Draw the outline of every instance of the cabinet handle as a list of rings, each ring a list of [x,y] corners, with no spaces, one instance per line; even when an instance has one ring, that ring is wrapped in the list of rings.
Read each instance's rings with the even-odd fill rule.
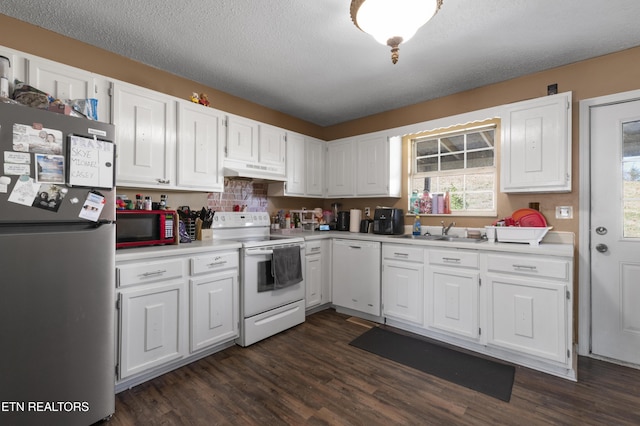
[[[321,251],[320,250],[321,248],[319,247],[312,247],[310,251],[313,252]]]
[[[532,271],[538,270],[536,266],[524,265],[514,264],[512,265],[514,269],[524,269]]]
[[[168,271],[165,270],[156,270],[158,271],[146,272],[141,275],[144,277],[155,276],[160,275]]]
[[[207,266],[212,267],[220,265],[223,265],[227,263],[227,261],[225,260],[221,261],[214,262],[207,264]]]
[[[357,246],[349,246],[350,248],[355,249],[360,249],[363,247]]]
[[[165,179],[160,178],[156,179],[159,184],[170,184],[170,179]]]
[[[461,259],[459,258],[454,258],[444,257],[442,258],[443,262],[454,263],[460,263]]]
[[[407,253],[394,252],[394,256],[401,257],[405,257],[405,258],[409,256],[409,254]]]

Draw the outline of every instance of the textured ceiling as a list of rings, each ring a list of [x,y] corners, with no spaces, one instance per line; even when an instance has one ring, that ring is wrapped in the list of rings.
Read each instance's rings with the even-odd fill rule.
[[[349,15],[350,0],[177,0],[1,0],[1,13],[85,42],[319,125],[326,126],[420,102],[640,45],[640,0],[445,0],[441,11],[408,42],[401,46],[399,64],[392,65],[388,47],[380,45],[353,25]]]

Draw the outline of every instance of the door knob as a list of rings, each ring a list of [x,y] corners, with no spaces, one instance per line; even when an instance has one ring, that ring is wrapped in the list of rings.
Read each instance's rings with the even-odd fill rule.
[[[608,251],[608,247],[606,244],[602,244],[602,243],[595,246],[596,250],[601,253],[604,253]]]

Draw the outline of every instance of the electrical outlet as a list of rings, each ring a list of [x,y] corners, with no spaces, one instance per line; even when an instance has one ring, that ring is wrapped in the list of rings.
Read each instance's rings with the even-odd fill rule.
[[[366,207],[364,208],[365,216],[366,217],[370,217],[371,210],[370,207]]]
[[[572,219],[573,217],[573,210],[572,206],[556,206],[556,213],[555,215],[556,219]]]

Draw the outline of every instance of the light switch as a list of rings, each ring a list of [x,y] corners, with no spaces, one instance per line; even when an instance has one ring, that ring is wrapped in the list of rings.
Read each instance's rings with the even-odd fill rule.
[[[558,219],[572,219],[573,217],[573,210],[572,206],[556,206],[556,212],[555,217]]]

